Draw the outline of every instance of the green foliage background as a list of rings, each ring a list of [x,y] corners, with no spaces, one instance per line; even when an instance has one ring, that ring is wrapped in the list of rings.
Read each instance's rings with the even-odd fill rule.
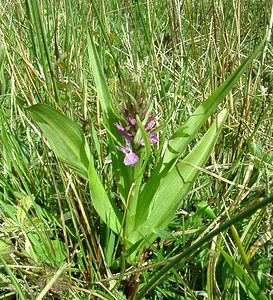
[[[272,1],[238,1],[210,0],[104,1],[42,0],[10,1],[2,0],[0,4],[0,206],[0,299],[14,299],[16,294],[22,299],[128,299],[139,298],[152,280],[156,279],[157,270],[214,229],[220,221],[229,219],[272,194],[272,111]],[[27,108],[38,103],[48,104],[63,113],[80,126],[94,155],[95,168],[101,179],[104,187],[112,199],[117,199],[115,172],[116,165],[111,163],[105,120],[102,116],[103,107],[98,101],[96,85],[90,67],[90,54],[88,50],[88,30],[92,34],[110,94],[118,111],[129,98],[143,99],[153,104],[158,126],[162,125],[159,144],[153,148],[146,177],[151,176],[153,164],[159,161],[161,150],[167,146],[165,142],[242,62],[253,53],[265,36],[267,40],[262,50],[219,107],[228,109],[229,115],[222,133],[208,162],[197,179],[193,189],[184,200],[168,228],[157,233],[161,237],[131,266],[124,260],[122,243],[98,217],[91,203],[88,184],[57,159],[31,118]],[[145,294],[146,299],[199,299],[204,295],[211,299],[272,299],[272,203],[246,217],[208,242],[175,266]],[[213,122],[211,117],[188,147],[189,152]],[[120,181],[127,180],[129,171],[125,167]]]

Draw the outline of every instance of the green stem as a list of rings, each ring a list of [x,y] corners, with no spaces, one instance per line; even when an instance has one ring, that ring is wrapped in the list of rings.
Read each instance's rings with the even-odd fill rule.
[[[234,225],[231,226],[231,231],[234,239],[237,246],[242,259],[244,265],[248,273],[252,279],[256,282],[255,276],[254,275],[250,266],[244,249],[237,231]]]
[[[163,281],[165,277],[171,269],[177,265],[181,260],[187,257],[200,247],[209,241],[215,236],[224,231],[233,225],[247,217],[248,217],[255,213],[259,209],[267,205],[273,201],[273,195],[260,201],[256,203],[247,209],[244,210],[240,213],[234,217],[227,221],[223,223],[208,234],[196,242],[179,255],[175,257],[172,261],[162,268],[158,273],[154,275],[150,281],[138,294],[134,300],[140,300],[150,291]]]
[[[22,289],[17,280],[15,275],[14,275],[12,271],[7,264],[4,258],[3,258],[0,253],[0,261],[5,269],[18,294],[19,294],[20,299],[25,300],[27,299],[24,294]]]

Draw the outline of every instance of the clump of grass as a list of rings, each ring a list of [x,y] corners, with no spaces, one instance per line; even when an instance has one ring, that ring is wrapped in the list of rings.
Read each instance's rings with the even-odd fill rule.
[[[185,258],[178,255],[212,233],[223,220],[233,219],[240,212],[249,209],[261,199],[272,195],[272,46],[270,42],[272,23],[272,8],[269,1],[241,1],[237,3],[221,1],[168,1],[144,2],[94,1],[88,2],[64,1],[43,1],[32,0],[22,3],[2,1],[0,17],[0,95],[1,99],[0,156],[0,257],[1,261],[0,284],[0,299],[41,299],[45,297],[60,299],[139,299],[144,296],[148,299],[197,299],[201,297],[229,299],[233,298],[270,299],[272,292],[272,203],[260,208],[257,212],[247,216],[213,236]],[[113,199],[118,199],[118,184],[111,158],[107,136],[109,132],[96,91],[96,82],[90,73],[87,28],[91,31],[110,93],[117,111],[132,99],[138,101],[142,98],[153,106],[153,112],[157,119],[157,126],[161,124],[160,141],[152,148],[151,167],[145,171],[143,182],[151,175],[169,138],[238,66],[257,48],[263,37],[267,35],[266,47],[240,79],[220,106],[229,110],[227,122],[206,166],[201,168],[193,189],[182,201],[179,209],[166,230],[158,229],[158,238],[130,264],[125,258],[123,239],[112,232],[107,224],[102,221],[93,206],[87,182],[64,165],[54,154],[47,140],[43,139],[26,108],[37,103],[46,103],[61,111],[81,127],[94,156],[94,164],[105,189]],[[211,118],[188,147],[189,152],[213,122]],[[161,276],[164,269],[168,276]]]

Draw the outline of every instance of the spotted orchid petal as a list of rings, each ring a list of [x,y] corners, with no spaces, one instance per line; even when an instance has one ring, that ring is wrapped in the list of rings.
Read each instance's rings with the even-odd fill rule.
[[[132,139],[132,135],[121,125],[117,123],[115,125],[120,134],[128,141],[131,141]]]
[[[129,116],[128,115],[127,120],[128,122],[131,127],[135,127],[136,125],[136,119]]]
[[[151,144],[156,144],[154,143],[158,142],[158,137],[156,133],[153,133],[149,135],[149,140]]]
[[[154,143],[158,142],[158,138],[156,133],[153,133],[148,135],[150,144],[156,144]],[[144,140],[145,139],[141,138],[140,143],[141,146],[144,146],[145,142],[144,144]]]
[[[153,117],[151,116],[145,126],[145,129],[148,133],[150,131],[155,123],[155,121]]]
[[[126,154],[124,160],[124,164],[126,165],[130,165],[134,166],[139,160],[139,158],[135,153],[131,151],[131,152]]]
[[[131,165],[133,166],[139,161],[139,157],[131,150],[129,146],[125,146],[123,147],[117,147],[117,149],[121,151],[125,154],[124,163],[127,166]]]

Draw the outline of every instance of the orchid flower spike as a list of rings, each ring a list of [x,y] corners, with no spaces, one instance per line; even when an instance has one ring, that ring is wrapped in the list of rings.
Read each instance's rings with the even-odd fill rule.
[[[139,160],[139,156],[136,152],[140,146],[144,146],[144,140],[142,137],[138,145],[134,145],[134,139],[138,130],[136,119],[136,113],[137,115],[136,109],[132,103],[129,108],[122,108],[122,113],[124,117],[127,122],[127,126],[120,125],[122,124],[116,123],[115,125],[118,131],[125,140],[127,146],[117,147],[117,149],[125,154],[124,163],[127,166],[132,166],[136,165]],[[148,135],[150,144],[155,144],[158,140],[158,133],[150,133],[155,123],[155,119],[153,115],[149,115],[147,122],[142,121],[145,129]],[[141,111],[137,114],[142,115],[142,119],[146,115],[146,111]]]

